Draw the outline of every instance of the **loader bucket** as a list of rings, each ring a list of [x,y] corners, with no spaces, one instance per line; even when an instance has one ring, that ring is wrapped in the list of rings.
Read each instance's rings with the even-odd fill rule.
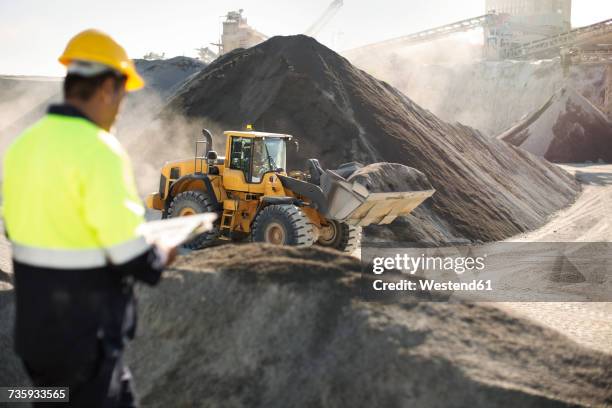
[[[408,215],[423,202],[434,194],[435,190],[371,193],[363,186],[357,182],[351,183],[331,170],[327,170],[321,177],[321,187],[327,199],[327,217],[339,221],[355,226],[360,226],[364,227],[371,224],[389,224],[399,216]]]

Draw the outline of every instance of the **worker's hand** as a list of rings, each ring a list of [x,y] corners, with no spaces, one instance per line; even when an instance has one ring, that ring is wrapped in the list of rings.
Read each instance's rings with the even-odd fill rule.
[[[161,264],[165,267],[169,266],[176,258],[178,252],[177,247],[166,247],[162,245],[155,244],[156,252],[160,260]]]
[[[173,263],[177,256],[178,252],[178,251],[177,247],[172,247],[172,248],[168,250],[168,258],[166,264],[166,266],[168,266]]]

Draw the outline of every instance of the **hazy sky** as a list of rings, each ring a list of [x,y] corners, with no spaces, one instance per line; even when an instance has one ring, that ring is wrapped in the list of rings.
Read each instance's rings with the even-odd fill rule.
[[[242,8],[251,25],[269,36],[301,33],[316,20],[332,0],[229,0],[225,1],[151,0],[99,0],[95,1],[73,0],[0,0],[0,74],[45,75],[63,75],[63,68],[56,62],[68,39],[78,31],[88,28],[99,28],[109,33],[125,46],[131,57],[139,58],[149,51],[165,52],[167,56],[183,55],[195,56],[195,48],[216,41],[219,37],[221,16],[230,10]],[[335,49],[344,49],[405,34],[465,18],[484,14],[484,0],[375,0],[344,0],[345,5],[317,39]],[[582,26],[612,17],[612,0],[573,0],[573,26]]]

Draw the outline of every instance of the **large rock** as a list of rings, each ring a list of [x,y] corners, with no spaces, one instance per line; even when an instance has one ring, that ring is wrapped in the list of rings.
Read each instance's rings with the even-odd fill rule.
[[[422,171],[437,191],[431,202],[417,210],[409,219],[413,229],[395,228],[388,238],[409,241],[421,240],[435,242],[470,240],[498,240],[541,225],[549,215],[572,201],[579,189],[574,179],[557,167],[496,140],[489,140],[477,131],[464,126],[448,124],[415,104],[397,90],[354,67],[345,59],[307,36],[273,38],[251,49],[235,51],[220,58],[195,76],[177,92],[165,109],[161,118],[168,119],[183,115],[190,120],[215,125],[217,129],[241,128],[248,123],[255,123],[255,129],[293,134],[301,141],[299,152],[289,150],[288,168],[302,168],[305,158],[318,157],[324,167],[335,168],[343,162],[358,161],[368,164],[379,162],[399,163]],[[143,151],[143,157],[160,156],[158,147],[171,135],[172,143],[180,143],[181,139],[193,140],[195,133],[178,136],[171,126],[158,135],[160,142]],[[215,142],[217,149],[221,148],[220,140]]]
[[[510,129],[498,136],[499,139],[554,162],[563,163],[597,161],[612,162],[612,122],[597,107],[571,87],[565,87],[556,92],[541,108],[526,117]]]

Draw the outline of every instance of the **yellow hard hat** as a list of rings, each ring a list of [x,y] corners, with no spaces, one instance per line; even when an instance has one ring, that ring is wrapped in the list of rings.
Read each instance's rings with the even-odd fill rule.
[[[137,72],[133,62],[128,56],[124,48],[108,35],[100,31],[92,29],[88,29],[79,33],[72,38],[67,45],[63,53],[59,58],[59,62],[67,66],[73,61],[82,61],[99,63],[110,67],[127,77],[125,88],[128,91],[132,91],[137,90],[143,87],[145,83]]]

